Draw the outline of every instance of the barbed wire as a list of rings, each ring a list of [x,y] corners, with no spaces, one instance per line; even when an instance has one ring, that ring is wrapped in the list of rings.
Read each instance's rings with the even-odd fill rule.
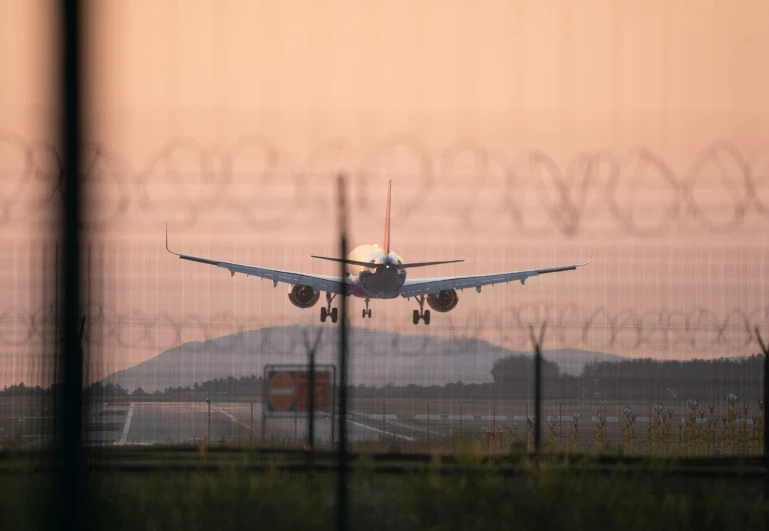
[[[699,151],[684,172],[676,172],[669,163],[649,149],[640,147],[620,156],[603,150],[576,153],[564,167],[545,151],[533,150],[511,158],[472,139],[459,140],[437,154],[430,151],[418,138],[397,134],[362,152],[343,139],[333,139],[314,148],[303,160],[280,147],[268,137],[252,135],[228,144],[206,145],[188,137],[169,140],[136,169],[122,156],[97,143],[84,144],[84,183],[96,201],[88,202],[87,231],[104,231],[138,214],[155,225],[171,221],[180,229],[191,229],[206,219],[233,219],[256,231],[277,231],[301,222],[307,213],[327,214],[333,207],[332,181],[339,172],[351,175],[354,212],[381,205],[381,187],[372,185],[387,176],[406,180],[394,213],[399,223],[407,224],[413,215],[427,216],[424,206],[439,200],[442,209],[450,208],[455,228],[490,230],[488,218],[498,219],[499,229],[515,228],[523,235],[537,236],[553,232],[570,237],[598,222],[609,222],[619,231],[641,237],[658,235],[675,228],[694,228],[710,233],[736,232],[750,219],[769,225],[769,145],[747,157],[732,143],[718,139]],[[61,193],[61,159],[52,144],[26,141],[14,133],[0,132],[0,226],[26,221],[44,212]]]
[[[472,311],[461,319],[448,313],[431,325],[431,330],[443,336],[458,339],[481,339],[496,338],[496,343],[512,349],[529,350],[529,327],[548,323],[548,349],[564,346],[602,351],[617,349],[623,351],[684,349],[696,352],[703,348],[720,348],[730,355],[746,355],[758,347],[755,337],[756,328],[769,336],[769,306],[756,308],[748,312],[735,308],[720,316],[706,307],[695,307],[686,312],[661,309],[638,312],[631,309],[612,311],[605,308],[582,310],[573,305],[562,306],[530,304],[509,306],[492,310]],[[95,344],[106,344],[122,347],[168,349],[193,340],[211,340],[227,335],[257,330],[267,325],[263,317],[224,312],[206,317],[192,313],[182,316],[164,312],[150,314],[138,308],[123,312],[102,303],[93,303],[82,308],[89,325],[85,332],[86,340]],[[28,344],[34,340],[51,340],[54,328],[54,310],[51,304],[30,312],[16,307],[0,312],[0,346],[14,346]],[[271,341],[270,331],[281,327],[308,326],[292,317],[270,316],[269,328],[264,330],[262,348],[275,352],[285,349],[292,351],[301,347],[301,333],[292,339],[281,336],[280,341]],[[379,316],[374,324],[381,331],[398,330],[402,332],[405,319]],[[391,348],[398,351],[398,334],[393,334]],[[238,340],[237,335],[229,346],[235,348]],[[431,336],[423,335],[425,345]]]

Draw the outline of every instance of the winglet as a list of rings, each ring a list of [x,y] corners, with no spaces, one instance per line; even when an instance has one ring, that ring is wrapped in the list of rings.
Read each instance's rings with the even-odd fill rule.
[[[167,222],[166,224],[165,237],[165,241],[166,249],[169,253],[174,254],[178,256],[182,256],[178,253],[170,250],[170,249],[168,245],[168,233]]]
[[[593,241],[590,256],[588,261],[580,265],[586,265],[591,263],[593,259],[595,246],[595,236],[594,234]]]

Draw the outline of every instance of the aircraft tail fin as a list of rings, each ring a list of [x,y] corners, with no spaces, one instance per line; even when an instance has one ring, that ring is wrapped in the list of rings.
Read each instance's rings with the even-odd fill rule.
[[[391,201],[391,179],[388,180],[387,198],[385,218],[385,224],[384,235],[383,248],[385,253],[388,254],[390,253],[390,223]]]

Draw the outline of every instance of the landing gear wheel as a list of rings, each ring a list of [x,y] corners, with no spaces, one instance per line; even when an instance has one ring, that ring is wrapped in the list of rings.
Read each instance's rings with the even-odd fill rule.
[[[333,324],[337,322],[338,312],[337,308],[331,308],[332,301],[336,296],[336,294],[332,294],[328,292],[326,294],[327,307],[321,309],[321,313],[320,318],[321,322],[326,322],[326,318],[330,317]]]
[[[362,311],[362,317],[365,318],[366,318],[367,314],[367,312],[364,308]]]
[[[417,302],[419,305],[419,310],[413,310],[413,324],[416,325],[418,324],[420,319],[424,319],[425,325],[430,325],[430,310],[424,310],[425,295],[417,296]]]
[[[367,312],[367,317],[371,319],[372,313],[371,309],[368,309]]]

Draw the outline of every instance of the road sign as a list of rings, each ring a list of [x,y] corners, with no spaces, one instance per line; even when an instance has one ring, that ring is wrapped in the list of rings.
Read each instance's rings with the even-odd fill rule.
[[[268,401],[271,409],[279,411],[287,411],[292,410],[295,401],[296,383],[293,375],[286,372],[276,372],[270,376],[268,388]]]
[[[330,400],[331,369],[319,370],[316,369],[315,378],[315,399],[314,406],[316,412],[329,412]],[[297,371],[296,376],[297,401],[296,406],[297,411],[303,412],[307,412],[309,407],[309,371]]]
[[[304,416],[308,414],[309,404],[309,372],[306,365],[265,366],[264,382],[266,381],[263,412],[268,416]],[[333,365],[316,365],[315,374],[315,412],[331,413],[335,381],[335,369]]]

